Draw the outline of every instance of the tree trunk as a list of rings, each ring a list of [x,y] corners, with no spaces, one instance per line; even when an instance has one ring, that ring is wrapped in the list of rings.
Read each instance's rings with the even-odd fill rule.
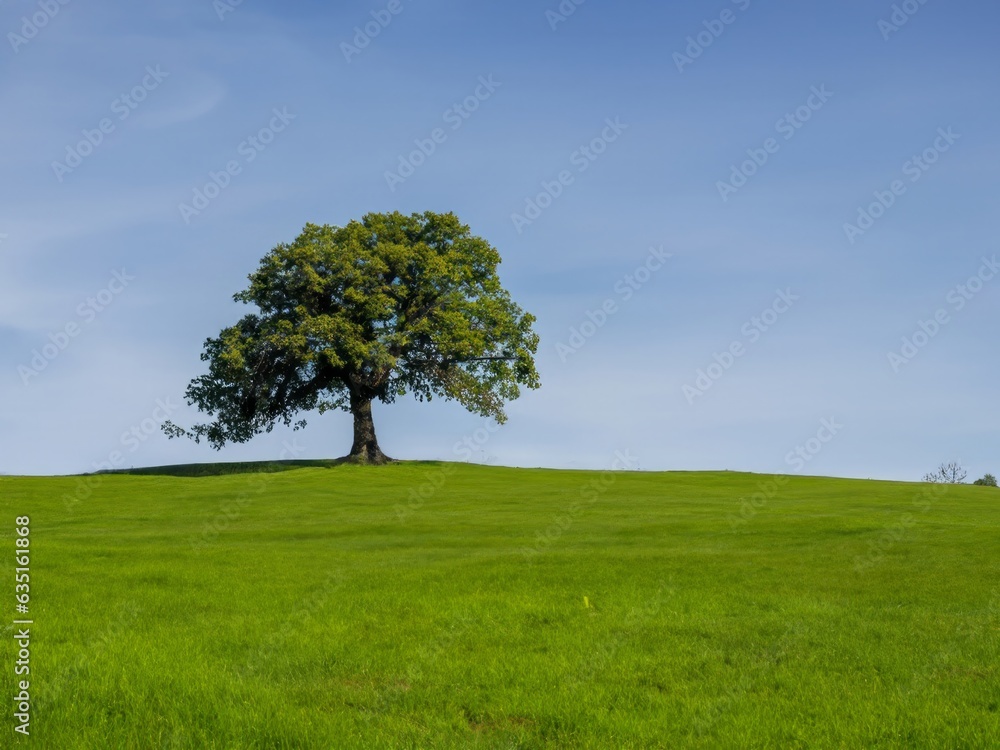
[[[354,419],[354,440],[350,454],[347,458],[350,462],[365,464],[384,464],[393,461],[382,452],[378,444],[372,414],[371,399],[355,393],[351,393],[351,409]]]

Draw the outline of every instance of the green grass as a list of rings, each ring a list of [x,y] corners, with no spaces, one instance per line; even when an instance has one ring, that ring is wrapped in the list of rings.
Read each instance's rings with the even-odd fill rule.
[[[1000,490],[965,486],[928,496],[923,485],[798,477],[739,509],[768,477],[731,473],[591,473],[424,463],[373,468],[348,465],[217,476],[122,475],[0,479],[4,626],[12,615],[14,517],[30,514],[32,547],[32,737],[13,736],[8,699],[2,731],[14,747],[88,748],[988,748],[1000,741]],[[0,693],[13,696],[13,639],[2,638]],[[173,474],[210,473],[188,467]]]

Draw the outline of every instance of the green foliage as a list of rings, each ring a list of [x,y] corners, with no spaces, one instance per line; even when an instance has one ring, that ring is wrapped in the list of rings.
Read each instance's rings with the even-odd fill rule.
[[[980,486],[997,487],[998,483],[996,477],[991,474],[987,474],[982,478],[974,481],[973,484]]]
[[[452,214],[425,213],[406,216],[398,213],[370,214],[343,227],[309,224],[291,244],[280,244],[262,259],[247,288],[233,298],[258,309],[205,343],[202,359],[208,363],[208,373],[192,381],[186,393],[189,402],[216,419],[187,431],[168,423],[167,435],[205,438],[217,449],[229,441],[244,442],[280,422],[289,426],[301,411],[339,409],[357,412],[357,407],[376,399],[386,403],[410,392],[423,401],[435,396],[456,400],[472,412],[505,422],[504,403],[519,396],[521,387],[540,387],[534,359],[539,337],[531,330],[535,319],[514,303],[496,275],[501,255],[488,242],[476,236]]]

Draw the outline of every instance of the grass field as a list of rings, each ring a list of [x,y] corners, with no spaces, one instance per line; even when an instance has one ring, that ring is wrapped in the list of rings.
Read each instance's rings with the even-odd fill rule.
[[[3,623],[13,621],[15,516],[31,518],[31,737],[15,735],[9,699],[2,731],[14,747],[84,748],[983,748],[1000,746],[1000,490],[965,486],[930,494],[927,485],[728,473],[591,473],[410,462],[381,468],[312,465],[280,471],[212,476],[129,475],[53,478],[0,478]],[[3,637],[0,690],[14,696],[14,642]]]

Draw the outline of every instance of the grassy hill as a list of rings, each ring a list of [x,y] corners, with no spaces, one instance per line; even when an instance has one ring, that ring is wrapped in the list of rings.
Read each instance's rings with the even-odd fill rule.
[[[62,478],[0,478],[3,628],[12,618],[14,518],[31,516],[32,737],[13,736],[8,707],[3,729],[17,747],[56,748],[775,748],[877,747],[882,748],[997,747],[1000,726],[1000,490],[962,485],[932,494],[927,485],[728,473],[613,473],[510,469],[419,462],[371,468],[320,463],[312,466],[263,466],[265,473],[194,467]],[[2,638],[0,692],[14,695],[13,641]]]

